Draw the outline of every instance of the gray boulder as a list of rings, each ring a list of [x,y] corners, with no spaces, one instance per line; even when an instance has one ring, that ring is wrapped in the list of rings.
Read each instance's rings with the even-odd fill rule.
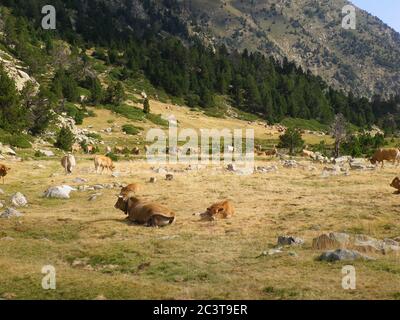
[[[354,250],[342,249],[336,249],[338,250],[325,252],[317,259],[320,261],[334,262],[337,261],[345,261],[364,260],[372,260],[372,258],[362,254],[359,252]]]
[[[62,185],[62,186],[51,187],[47,190],[45,191],[44,196],[45,197],[49,198],[66,199],[70,199],[70,192],[72,191],[76,191],[76,189],[66,185]]]
[[[9,218],[20,217],[24,215],[15,209],[11,208],[6,208],[6,210],[5,211],[1,213],[0,218]]]
[[[23,207],[27,205],[28,203],[27,199],[26,198],[22,193],[18,192],[11,197],[11,202],[13,206],[18,207]]]
[[[291,236],[279,236],[278,239],[277,244],[283,246],[297,245],[301,245],[304,244],[304,240],[303,239]]]

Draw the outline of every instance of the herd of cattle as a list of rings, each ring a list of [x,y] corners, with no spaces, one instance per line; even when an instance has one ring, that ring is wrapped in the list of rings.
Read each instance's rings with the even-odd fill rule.
[[[126,215],[128,220],[135,223],[155,227],[162,227],[173,223],[176,218],[176,213],[163,206],[156,203],[146,202],[138,198],[137,195],[140,188],[139,184],[131,184],[121,189],[115,208],[121,210]],[[205,212],[198,214],[202,219],[212,220],[219,219],[226,219],[232,217],[235,211],[233,205],[230,201],[226,200],[211,205]],[[393,162],[393,164],[400,164],[400,150],[395,148],[389,149],[378,149],[370,159],[371,164],[382,164],[382,169],[385,161]],[[101,174],[106,170],[112,172],[116,169],[112,159],[106,156],[98,155],[94,157],[95,172]],[[66,174],[72,174],[77,163],[74,155],[70,153],[61,158],[61,164],[64,169]],[[2,177],[4,185],[4,178],[12,168],[0,163],[0,177]],[[400,194],[400,178],[396,177],[390,185]],[[263,153],[268,156],[279,155],[277,150],[274,146],[274,149]],[[303,149],[303,155],[311,158],[311,152]],[[257,147],[255,152],[260,153],[260,148]]]

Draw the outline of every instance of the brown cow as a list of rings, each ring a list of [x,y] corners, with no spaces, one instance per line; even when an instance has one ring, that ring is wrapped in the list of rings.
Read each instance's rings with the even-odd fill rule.
[[[175,219],[176,214],[172,211],[160,205],[153,203],[146,203],[131,195],[127,195],[126,197],[120,195],[117,202],[114,207],[124,212],[128,217],[127,219],[131,221],[139,224],[146,225],[152,227],[163,227],[173,223]]]
[[[377,163],[382,163],[382,169],[384,166],[384,161],[392,161],[394,165],[395,163],[399,164],[400,160],[400,153],[399,149],[395,148],[390,148],[392,149],[381,149],[377,150],[370,160],[371,163],[375,165]]]
[[[392,187],[398,190],[397,191],[397,192],[395,193],[400,194],[400,181],[399,177],[397,177],[395,178],[394,179],[390,185]]]
[[[122,188],[120,194],[120,196],[127,197],[130,195],[135,195],[140,189],[140,188],[139,184],[135,183],[131,184],[130,184],[125,187]]]
[[[101,174],[103,173],[104,169],[110,170],[111,172],[114,171],[115,167],[113,162],[109,157],[97,155],[96,157],[95,155],[94,161],[96,172],[97,173],[99,173],[99,169],[101,169]]]
[[[138,147],[134,147],[131,152],[133,155],[140,155],[140,149]]]
[[[3,164],[0,164],[0,177],[2,177],[3,183],[4,186],[4,178],[8,173],[8,172],[12,169],[8,167]]]
[[[206,212],[200,214],[201,218],[209,220],[223,219],[227,219],[232,217],[233,216],[235,212],[233,204],[228,200],[224,200],[226,201],[219,202],[214,204],[208,208],[207,208]]]
[[[86,148],[86,153],[89,154],[93,154],[95,150],[95,147],[92,145],[87,145]]]
[[[265,155],[267,156],[271,156],[272,157],[277,155],[278,153],[278,151],[275,146],[273,150],[269,150],[265,151]]]

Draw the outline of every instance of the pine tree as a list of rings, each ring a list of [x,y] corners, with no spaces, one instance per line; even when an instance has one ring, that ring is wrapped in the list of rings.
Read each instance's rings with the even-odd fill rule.
[[[298,150],[299,149],[303,147],[305,142],[304,141],[301,134],[300,130],[295,128],[288,128],[284,134],[279,137],[280,141],[279,146],[281,148],[285,148],[289,149],[289,151],[290,155],[294,155]]]
[[[75,138],[74,135],[71,130],[67,127],[62,127],[57,136],[57,141],[56,139],[55,147],[56,147],[65,151],[70,151],[72,150],[72,146],[74,142]]]
[[[149,99],[147,98],[144,99],[143,108],[143,112],[146,114],[150,114],[150,106]]]
[[[27,110],[22,105],[20,100],[20,96],[17,90],[14,82],[7,74],[2,65],[0,65],[0,128],[10,132],[20,131],[27,127]]]

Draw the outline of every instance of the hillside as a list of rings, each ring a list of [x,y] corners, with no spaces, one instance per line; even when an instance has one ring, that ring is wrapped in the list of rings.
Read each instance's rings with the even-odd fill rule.
[[[200,34],[213,43],[225,43],[230,49],[256,51],[282,59],[286,58],[295,62],[305,70],[309,70],[318,75],[334,87],[346,90],[353,90],[356,94],[370,96],[377,93],[386,96],[400,93],[400,35],[377,18],[357,8],[357,30],[345,30],[341,27],[342,15],[341,10],[350,1],[326,1],[304,0],[289,1],[273,0],[241,1],[237,0],[217,1],[191,0],[183,3],[195,27],[189,28],[195,33],[201,30]]]

